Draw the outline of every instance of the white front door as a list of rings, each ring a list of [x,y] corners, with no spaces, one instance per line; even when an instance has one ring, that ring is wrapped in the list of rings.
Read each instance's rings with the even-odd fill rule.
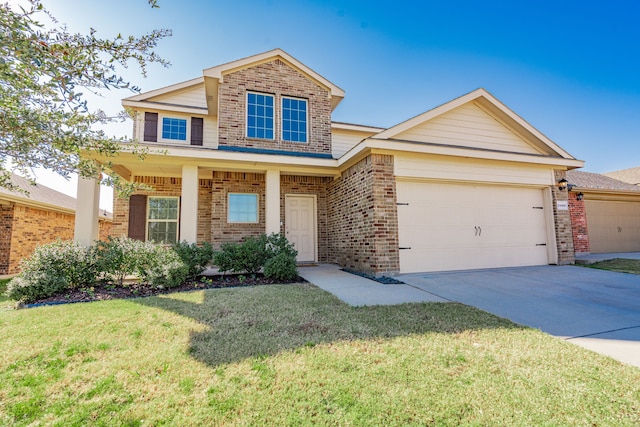
[[[292,243],[298,252],[297,259],[298,262],[316,262],[316,195],[285,195],[285,233],[288,240]]]

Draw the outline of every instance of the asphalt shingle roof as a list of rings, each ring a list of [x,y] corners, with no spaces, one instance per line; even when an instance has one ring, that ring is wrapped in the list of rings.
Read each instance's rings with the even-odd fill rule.
[[[30,181],[13,173],[11,179],[13,184],[29,193],[28,195],[17,191],[12,191],[0,187],[0,199],[4,193],[27,201],[29,200],[56,206],[73,210],[76,211],[76,199],[72,197],[52,189],[41,184],[32,185]]]
[[[640,186],[633,185],[601,174],[594,173],[574,170],[567,171],[567,179],[569,183],[580,188],[589,189],[598,189],[620,191],[631,191],[640,192]]]

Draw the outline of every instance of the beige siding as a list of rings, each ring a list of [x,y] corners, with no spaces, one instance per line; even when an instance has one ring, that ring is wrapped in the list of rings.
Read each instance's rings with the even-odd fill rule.
[[[334,158],[339,158],[364,139],[373,135],[374,133],[332,128],[332,154]]]
[[[210,148],[218,148],[218,125],[217,118],[209,116],[203,116],[203,126],[204,124],[203,135],[203,146]],[[189,119],[193,115],[182,113],[174,113],[156,110],[146,110],[138,112],[136,119],[136,123],[134,127],[135,132],[134,137],[140,142],[144,142],[144,121],[145,111],[154,112],[158,113],[161,116],[166,116]],[[185,145],[181,143],[172,143],[178,145]],[[160,130],[157,134],[160,135]]]
[[[158,96],[149,98],[147,101],[178,105],[183,106],[203,108],[207,108],[206,96],[204,84],[202,84],[197,86]]]
[[[399,177],[446,180],[456,180],[527,185],[554,185],[552,171],[546,167],[521,163],[473,159],[434,155],[400,154],[395,156],[395,175]]]
[[[466,104],[401,133],[394,137],[394,139],[442,144],[530,154],[539,154],[540,152],[500,122],[473,103]]]

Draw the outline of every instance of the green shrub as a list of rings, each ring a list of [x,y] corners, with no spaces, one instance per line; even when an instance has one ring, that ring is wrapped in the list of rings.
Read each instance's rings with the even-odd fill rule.
[[[221,251],[214,253],[213,262],[221,272],[245,273],[254,275],[264,268],[265,276],[275,278],[279,280],[290,280],[297,276],[296,260],[297,252],[289,241],[281,233],[275,233],[268,236],[264,234],[257,237],[250,237],[241,243],[226,243],[221,246]]]
[[[178,286],[184,282],[189,274],[189,266],[183,262],[183,261],[173,248],[155,245],[151,245],[147,254],[141,261],[138,267],[138,273],[143,281],[158,287],[171,288]]]
[[[267,240],[265,234],[257,237],[251,236],[241,243],[225,243],[221,245],[221,251],[215,253],[213,259],[214,263],[222,273],[229,272],[238,273],[245,272],[251,275],[257,274],[264,265],[269,256],[266,247]]]
[[[295,256],[294,257],[284,252],[282,252],[270,258],[266,262],[264,268],[264,273],[265,277],[272,278],[276,280],[288,281],[295,279],[298,275],[297,266]]]
[[[96,245],[96,253],[98,260],[98,267],[103,279],[122,287],[126,277],[136,275],[142,266],[148,264],[148,260],[153,244],[140,241],[124,237],[120,237],[114,238],[109,236],[106,241],[99,241]]]
[[[207,242],[204,243],[200,246],[194,243],[190,244],[185,241],[174,243],[172,247],[182,261],[182,262],[186,264],[188,268],[188,277],[194,278],[205,270],[207,266],[211,261],[213,257],[213,250],[211,244]]]
[[[268,256],[272,257],[276,256],[280,254],[285,254],[295,260],[297,255],[297,251],[294,247],[283,234],[279,233],[273,233],[266,237],[266,247],[268,252]]]
[[[21,273],[9,282],[7,289],[7,296],[14,300],[29,302],[48,297],[72,288],[90,286],[95,283],[96,267],[95,252],[90,248],[86,248],[74,241],[63,241],[59,240],[49,244],[38,246],[30,257],[20,263]]]

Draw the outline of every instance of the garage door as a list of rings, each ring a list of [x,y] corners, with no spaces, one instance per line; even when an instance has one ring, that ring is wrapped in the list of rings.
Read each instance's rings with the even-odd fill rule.
[[[400,257],[400,272],[439,271],[548,264],[547,242],[543,193],[542,189],[458,184],[413,182],[397,182]]]
[[[586,215],[591,253],[624,252],[631,252],[640,251],[640,202],[626,202],[585,200]]]

